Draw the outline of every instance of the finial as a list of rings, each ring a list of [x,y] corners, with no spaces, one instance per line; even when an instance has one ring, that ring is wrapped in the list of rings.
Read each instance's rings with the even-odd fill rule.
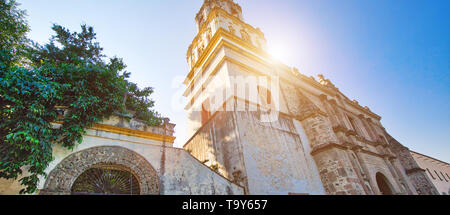
[[[324,76],[322,75],[324,74],[318,74],[319,81],[320,80],[325,80]]]

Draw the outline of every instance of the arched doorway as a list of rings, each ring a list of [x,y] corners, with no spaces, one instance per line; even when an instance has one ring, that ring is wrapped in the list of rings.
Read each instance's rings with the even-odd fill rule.
[[[106,164],[98,164],[89,169],[85,171],[77,178],[72,186],[71,193],[73,195],[139,195],[140,191],[139,182],[135,174],[131,172],[131,170],[122,165]]]
[[[378,172],[376,175],[376,181],[379,189],[383,196],[384,195],[393,195],[392,187],[387,179],[383,174]]]
[[[100,194],[108,194],[129,195],[133,194],[150,195],[157,195],[160,193],[159,186],[160,183],[158,173],[146,159],[137,153],[126,148],[115,146],[100,146],[86,149],[72,154],[68,156],[57,165],[49,174],[43,189],[38,193],[43,194],[63,194],[67,195],[74,194],[87,194],[91,195]],[[97,181],[97,184],[91,184]]]

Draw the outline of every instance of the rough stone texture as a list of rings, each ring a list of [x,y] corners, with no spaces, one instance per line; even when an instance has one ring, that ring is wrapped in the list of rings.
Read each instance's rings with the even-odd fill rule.
[[[425,180],[423,173],[418,173],[408,167],[410,159],[398,151],[393,152],[384,129],[380,121],[381,117],[371,111],[367,106],[363,107],[355,100],[350,100],[329,80],[322,75],[318,75],[318,81],[312,77],[306,77],[297,70],[273,61],[264,51],[252,46],[241,34],[241,39],[236,37],[236,26],[246,25],[241,18],[232,22],[237,25],[221,26],[226,33],[213,35],[219,41],[232,41],[232,45],[224,43],[204,49],[202,63],[188,75],[186,82],[188,89],[186,95],[192,104],[204,104],[209,97],[215,97],[211,92],[223,86],[208,82],[219,68],[211,62],[223,61],[227,66],[227,71],[221,79],[225,82],[234,76],[257,77],[266,76],[279,78],[280,98],[277,111],[285,117],[280,117],[277,122],[263,123],[251,111],[215,114],[211,122],[205,124],[200,118],[201,114],[198,110],[188,107],[189,124],[197,126],[191,132],[196,133],[185,148],[194,155],[212,167],[216,167],[221,174],[245,186],[247,193],[279,193],[291,188],[305,189],[312,186],[296,186],[300,175],[314,175],[318,170],[327,194],[379,194],[383,193],[404,194],[421,194],[434,185]],[[251,98],[245,97],[245,90],[240,90],[241,94],[237,93],[230,97],[248,104],[256,104]],[[210,15],[208,10],[201,9],[201,26],[215,25],[215,20],[207,24],[205,17]],[[199,34],[194,41],[193,46],[198,45],[199,38],[206,32],[206,28],[199,29]],[[318,169],[306,167],[311,154]],[[255,91],[257,87],[248,85],[249,92]],[[205,3],[203,8],[208,8],[209,3]],[[376,180],[377,175],[384,181]],[[191,78],[197,76],[203,78]]]
[[[450,195],[450,164],[444,161],[433,158],[414,151],[410,151],[412,156],[420,167],[425,170],[426,175],[427,175],[437,190],[441,195]]]
[[[289,111],[289,113],[298,118],[303,118],[319,112],[320,112],[320,109],[301,93],[299,89],[292,85],[287,83],[282,83],[284,84],[280,84],[280,86],[283,96],[284,97],[288,107]]]
[[[214,165],[218,165],[218,172],[225,177],[245,187],[248,187],[244,162],[242,158],[242,146],[239,145],[239,137],[236,131],[236,124],[232,112],[218,112],[208,124],[198,131],[196,135],[183,147],[196,158],[210,168]]]
[[[439,193],[423,169],[419,167],[419,166],[412,156],[409,149],[400,143],[388,134],[387,133],[388,140],[390,144],[390,147],[397,156],[401,164],[404,168],[409,180],[413,185],[419,195],[439,195]]]
[[[388,182],[391,186],[392,192],[395,194],[402,194],[402,192],[400,188],[399,181],[394,176],[390,170],[388,165],[386,163],[383,158],[369,154],[365,153],[361,153],[360,155],[362,160],[365,164],[367,168],[368,173],[368,177],[375,183],[376,183],[376,173],[380,173],[387,178]],[[378,187],[374,187],[375,192],[379,192],[379,191]]]
[[[322,115],[318,114],[314,115],[310,115],[305,119],[301,121],[305,128],[306,133],[310,140],[311,146],[313,150],[318,150],[323,147],[325,147],[330,144],[337,144],[338,140],[332,129],[328,119]]]
[[[204,126],[184,148],[200,160],[205,159],[207,164],[219,164],[219,172],[226,177],[246,187],[246,194],[281,194],[296,193],[325,194],[314,162],[309,154],[305,152],[301,139],[293,123],[293,119],[286,116],[280,115],[278,121],[271,123],[260,123],[258,112],[243,112],[218,112],[209,123]]]
[[[278,194],[297,193],[324,194],[324,190],[319,180],[319,176],[316,166],[312,160],[311,155],[305,151],[304,146],[293,122],[293,118],[280,114],[277,121],[268,123],[259,121],[259,113],[255,112],[236,112],[236,122],[243,150],[243,157],[247,171],[250,194]]]
[[[350,161],[345,154],[345,150],[340,148],[335,147],[331,147],[324,151],[317,152],[317,153],[313,155],[319,170],[321,179],[327,193],[327,194],[342,195],[358,195],[365,194],[365,192],[360,181],[357,176],[352,167]]]
[[[320,174],[320,178],[328,194],[381,194],[375,175],[381,175],[391,190],[384,193],[405,194],[415,194],[413,186],[409,181],[405,170],[389,147],[379,117],[367,107],[362,107],[357,101],[348,99],[329,79],[320,74],[317,81],[311,77],[306,77],[293,68],[274,62],[263,53],[241,40],[228,34],[215,33],[214,37],[218,40],[234,42],[237,46],[221,44],[205,49],[209,53],[203,53],[205,64],[200,65],[188,75],[186,82],[188,89],[185,94],[192,103],[198,107],[216,96],[212,92],[219,90],[229,90],[230,86],[224,86],[220,84],[237,77],[260,77],[264,76],[279,79],[279,91],[272,91],[273,98],[280,98],[274,106],[281,116],[276,122],[265,123],[260,120],[257,113],[247,108],[257,106],[264,110],[267,106],[258,102],[252,97],[247,97],[245,93],[256,92],[257,86],[248,85],[248,90],[243,88],[226,98],[218,104],[245,104],[246,111],[234,110],[224,113],[211,110],[213,117],[206,124],[201,118],[201,112],[191,106],[186,107],[189,118],[190,131],[193,136],[185,147],[191,154],[219,173],[245,187],[247,194],[275,194],[300,190],[307,191],[318,191],[320,186],[310,189],[317,182],[316,173]],[[233,27],[225,26],[222,30],[234,35],[236,25]],[[223,71],[225,67],[227,72],[221,72],[219,79],[214,71]],[[195,42],[206,32],[200,30]],[[234,20],[235,24],[244,25],[243,20]],[[210,15],[208,11],[202,9],[204,17]],[[207,80],[220,80],[217,84]],[[215,62],[223,62],[223,67]],[[214,21],[205,24],[214,25]],[[301,186],[301,181],[308,182]],[[236,100],[230,103],[228,99]]]
[[[302,123],[305,128],[306,134],[309,138],[312,149],[312,153],[317,165],[321,179],[327,193],[340,195],[345,194],[350,194],[354,195],[359,194],[365,194],[363,187],[354,170],[352,165],[345,152],[346,148],[340,145],[337,137],[333,131],[329,119],[307,98],[302,93],[297,92],[300,107],[296,115]]]
[[[145,158],[138,154],[126,148],[109,146],[101,146],[84,150],[73,154],[67,157],[54,169],[50,173],[46,181],[44,188],[41,192],[41,194],[51,194],[55,193],[66,194],[70,194],[72,186],[78,176],[88,169],[99,164],[115,164],[122,165],[130,169],[136,176],[140,184],[141,194],[146,195],[152,195],[159,194],[159,178],[157,172]]]
[[[166,172],[162,177],[164,180],[164,195],[240,195],[244,194],[243,188],[222,177],[207,167],[201,164],[193,157],[183,150],[178,149],[176,150],[168,150],[166,156],[171,158],[166,166]]]

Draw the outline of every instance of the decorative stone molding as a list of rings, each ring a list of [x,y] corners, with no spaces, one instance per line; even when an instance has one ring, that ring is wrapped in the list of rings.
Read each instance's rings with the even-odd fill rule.
[[[419,168],[412,168],[414,169],[409,169],[405,171],[407,175],[408,174],[409,175],[416,172],[425,172],[426,170]]]
[[[329,79],[325,79],[323,75],[321,74],[319,74],[318,77],[319,78],[319,82],[320,84],[333,90],[338,91],[338,90],[335,86]]]
[[[322,95],[319,95],[319,99],[322,101],[326,101],[324,102],[328,101],[328,96],[324,94],[320,94]]]
[[[330,104],[337,105],[337,101],[335,99],[332,99],[328,100]]]
[[[323,144],[313,148],[313,149],[310,154],[314,156],[316,154],[323,151],[327,150],[331,148],[336,148],[344,150],[347,150],[347,147],[343,145],[335,143],[326,143],[328,144]]]
[[[44,189],[38,193],[42,195],[53,195],[57,194],[62,195],[66,195],[71,194],[71,189],[74,182],[82,173],[96,165],[103,164],[115,164],[123,166],[129,169],[137,178],[139,182],[140,190],[140,195],[156,195],[160,194],[160,185],[158,173],[146,159],[137,153],[126,148],[114,146],[100,146],[86,149],[72,154],[68,156],[55,167],[49,174],[44,186]]]
[[[327,114],[322,111],[318,110],[311,110],[307,112],[305,111],[303,115],[301,116],[297,116],[296,119],[300,121],[302,121],[309,118],[320,116],[327,117]]]
[[[336,133],[342,132],[342,133],[346,134],[348,130],[349,129],[347,129],[343,126],[342,125],[338,125],[338,126],[333,127],[333,131]]]
[[[347,147],[347,148],[352,150],[361,148],[363,147],[355,143],[351,142],[344,142],[342,145],[346,147]]]

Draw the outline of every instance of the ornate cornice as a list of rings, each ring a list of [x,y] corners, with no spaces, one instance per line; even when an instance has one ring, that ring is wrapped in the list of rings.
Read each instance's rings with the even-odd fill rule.
[[[360,146],[350,143],[341,144],[333,143],[326,143],[313,148],[310,154],[313,156],[319,153],[330,149],[335,148],[343,150],[348,150],[348,149],[360,152],[374,156],[381,158],[384,158],[385,156],[368,150],[364,149]]]
[[[315,147],[314,146],[310,154],[313,156],[321,152],[331,149],[335,148],[343,150],[347,150],[347,147],[343,145],[335,143],[326,143]]]
[[[346,132],[347,134],[348,129],[341,125],[336,125],[338,126],[334,126],[333,129],[334,132],[337,133],[341,132],[345,134]]]
[[[345,134],[347,136],[353,136],[357,137],[358,136],[356,132],[357,131],[351,130],[350,129],[346,131]]]
[[[408,175],[418,172],[423,172],[427,171],[421,168],[415,167],[417,168],[408,169],[405,171],[407,175]]]
[[[309,111],[306,111],[308,112],[304,113],[300,116],[296,116],[295,118],[300,121],[302,121],[306,119],[314,117],[321,116],[327,117],[328,115],[324,112],[320,110],[313,110]]]
[[[361,149],[360,150],[360,151],[366,154],[367,154],[378,157],[384,159],[385,156],[381,154],[374,152],[363,148]]]
[[[351,142],[344,142],[343,145],[347,147],[349,149],[353,150],[362,149],[362,146],[359,145]]]
[[[137,130],[119,127],[110,125],[100,124],[95,124],[89,129],[104,131],[118,134],[136,137],[152,140],[163,142],[174,143],[175,137],[166,135],[158,134]]]
[[[235,43],[255,53],[268,59],[271,57],[266,52],[259,48],[254,46],[251,44],[243,40],[235,35],[233,35],[224,29],[223,28],[219,28],[200,57],[192,67],[190,72],[189,72],[187,76],[187,80],[189,81],[193,78],[195,70],[199,68],[202,65],[208,65],[211,59],[207,60],[207,56],[211,54],[212,49],[216,47],[219,42],[223,43],[227,43],[228,46],[232,48],[231,43],[227,42],[222,42],[221,38],[229,38]],[[262,61],[266,64],[267,62]],[[261,61],[260,58],[259,61]]]

